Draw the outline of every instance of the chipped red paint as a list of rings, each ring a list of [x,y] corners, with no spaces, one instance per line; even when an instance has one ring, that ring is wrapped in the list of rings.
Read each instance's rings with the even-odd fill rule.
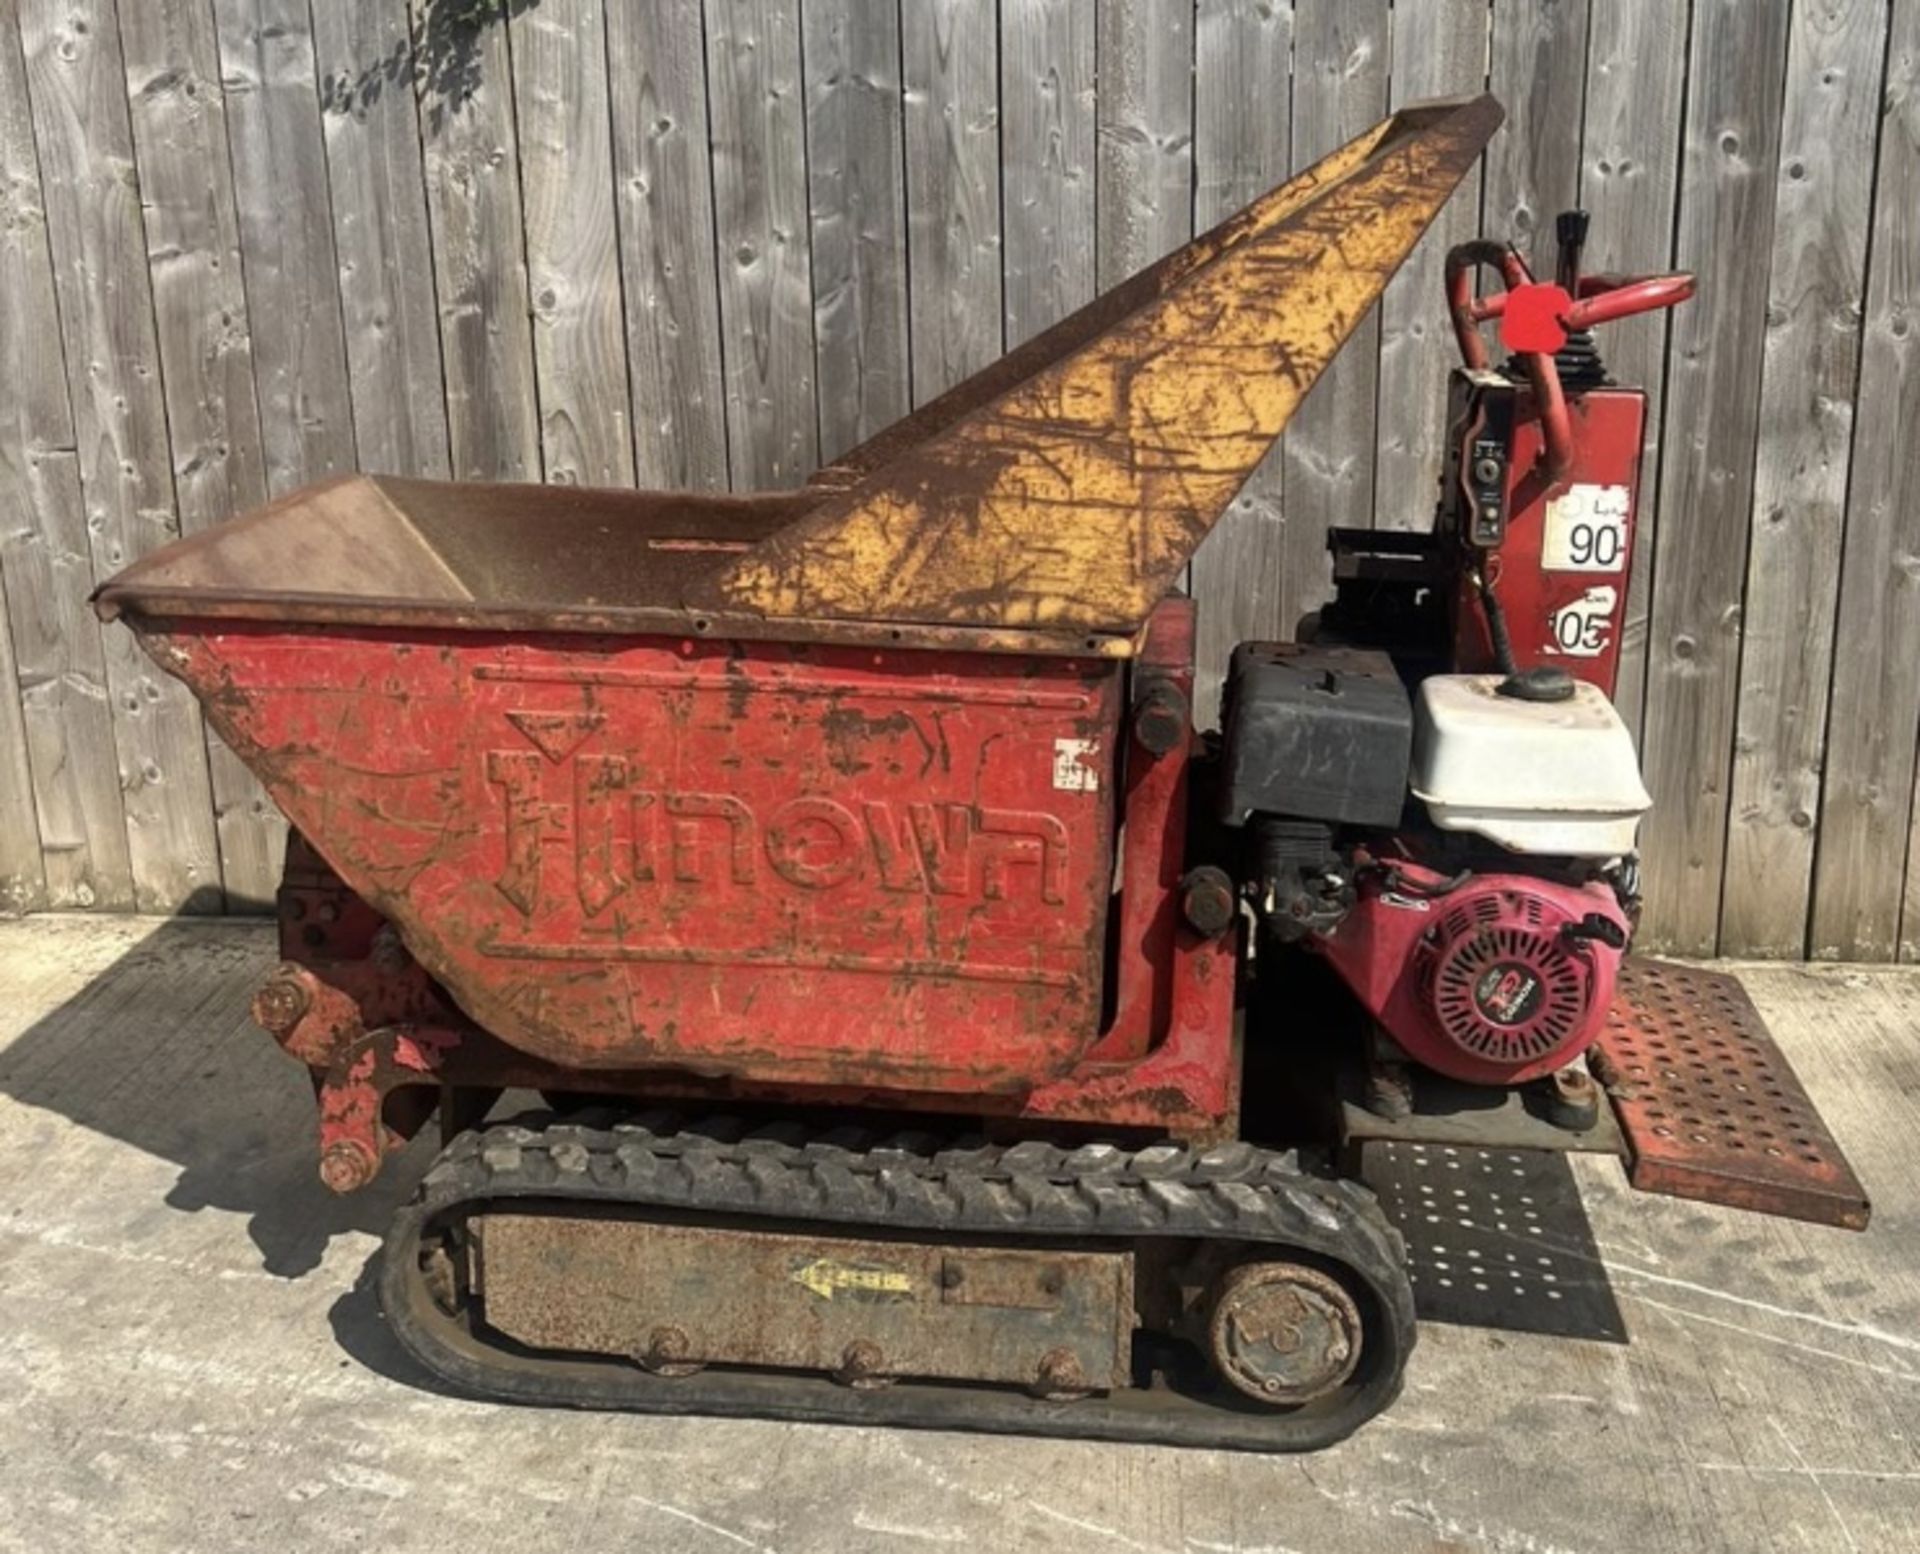
[[[1112,777],[1122,670],[1105,662],[712,642],[235,628],[210,625],[168,633],[153,648],[206,696],[213,720],[349,887],[397,926],[406,945],[479,1023],[525,1051],[574,1069],[658,1066],[799,1082],[861,1078],[909,1089],[1011,1090],[1063,1074],[1097,1035],[1113,823]]]
[[[1500,599],[1517,663],[1554,665],[1614,696],[1625,627],[1628,566],[1633,553],[1640,486],[1646,395],[1642,390],[1607,387],[1582,391],[1567,401],[1575,454],[1563,477],[1549,481],[1543,476],[1542,431],[1538,416],[1522,416],[1512,428],[1508,521],[1503,541],[1489,555],[1486,572]],[[1549,504],[1575,488],[1619,493],[1621,527],[1612,570],[1571,570],[1542,556]],[[1456,582],[1454,664],[1460,672],[1495,672],[1500,666],[1473,583],[1463,574]]]
[[[1220,1132],[1234,1111],[1233,944],[1193,937],[1177,920],[1190,738],[1156,754],[1128,736],[1127,693],[1191,696],[1193,606],[1175,599],[1158,612],[1134,666],[1103,660],[690,640],[155,623],[147,647],[198,690],[219,732],[259,772],[313,852],[296,840],[282,897],[284,965],[256,1001],[276,1039],[316,1072],[324,1143],[380,1158],[406,1131],[382,1116],[385,1097],[404,1087],[509,1085],[898,1103],[1203,1134]],[[1128,822],[1116,896],[1116,789],[1123,789]]]

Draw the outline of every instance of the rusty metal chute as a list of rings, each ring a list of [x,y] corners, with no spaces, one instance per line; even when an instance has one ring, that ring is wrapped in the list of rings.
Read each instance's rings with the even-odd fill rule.
[[[1133,634],[1266,452],[1308,390],[1379,295],[1503,119],[1498,102],[1485,96],[1405,110],[830,467],[817,480],[837,492],[733,562],[717,579],[725,604],[772,617],[829,618]]]
[[[1486,96],[1406,109],[831,465],[800,491],[743,496],[446,484],[364,476],[319,485],[153,553],[101,591],[102,612],[586,630],[640,629],[969,646],[973,649],[1127,654],[1151,610],[1470,167],[1503,116]]]

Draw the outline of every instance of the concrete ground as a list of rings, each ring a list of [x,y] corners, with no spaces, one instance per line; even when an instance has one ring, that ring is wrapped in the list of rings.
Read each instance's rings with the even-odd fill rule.
[[[1404,1399],[1347,1445],[1304,1459],[877,1430],[507,1410],[425,1391],[385,1332],[364,1273],[379,1231],[420,1161],[356,1200],[333,1200],[313,1178],[310,1103],[303,1076],[245,1021],[247,995],[273,951],[258,926],[66,918],[0,924],[0,1550],[604,1549],[855,1551],[936,1547],[1211,1554],[1295,1551],[1920,1551],[1920,970],[1752,967],[1744,977],[1876,1199],[1874,1229],[1860,1237],[1631,1194],[1613,1162],[1446,1155],[1399,1162],[1389,1196],[1413,1238],[1426,1324]]]

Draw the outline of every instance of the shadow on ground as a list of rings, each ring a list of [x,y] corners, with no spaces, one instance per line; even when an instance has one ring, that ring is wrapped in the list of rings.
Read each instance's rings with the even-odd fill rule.
[[[1567,1155],[1384,1143],[1368,1146],[1364,1174],[1406,1242],[1418,1313],[1422,1320],[1626,1343],[1624,1318],[1601,1271],[1601,1260]]]
[[[380,1237],[432,1154],[431,1129],[368,1190],[343,1198],[328,1192],[316,1178],[315,1108],[307,1078],[247,1018],[250,995],[275,958],[267,927],[199,921],[162,924],[68,1001],[0,1050],[0,1095],[56,1113],[179,1168],[165,1204],[187,1214],[210,1208],[243,1215],[266,1272],[295,1279],[317,1267],[332,1237],[348,1233]],[[1565,1157],[1380,1144],[1368,1151],[1367,1175],[1406,1238],[1420,1315],[1426,1320],[1624,1342],[1624,1323],[1610,1290],[1592,1275],[1600,1260]],[[329,1313],[341,1349],[378,1373],[430,1386],[386,1330],[374,1292],[377,1256]]]
[[[209,1207],[242,1215],[267,1272],[292,1280],[315,1268],[332,1237],[352,1231],[379,1236],[424,1167],[427,1150],[419,1145],[391,1163],[373,1187],[344,1199],[323,1188],[316,1175],[316,1119],[306,1074],[247,1019],[248,999],[276,956],[267,926],[200,922],[164,923],[67,1001],[0,1050],[0,1093],[26,1106],[52,1111],[179,1167],[179,1175],[165,1202],[189,1214]]]

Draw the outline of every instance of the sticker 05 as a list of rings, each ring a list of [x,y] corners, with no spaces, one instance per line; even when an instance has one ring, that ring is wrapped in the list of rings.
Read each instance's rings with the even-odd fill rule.
[[[1597,657],[1604,653],[1613,635],[1613,616],[1619,597],[1615,588],[1606,584],[1587,588],[1582,596],[1550,614],[1548,651],[1576,657]]]

